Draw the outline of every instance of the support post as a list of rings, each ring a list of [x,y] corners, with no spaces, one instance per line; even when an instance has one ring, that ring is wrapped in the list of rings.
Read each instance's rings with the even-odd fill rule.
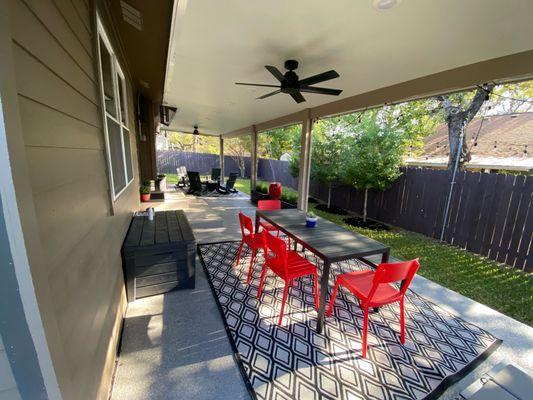
[[[219,139],[219,166],[221,170],[220,179],[220,183],[224,185],[224,176],[225,178],[224,169],[224,140],[222,136],[220,134]]]
[[[309,185],[310,181],[311,161],[312,131],[313,122],[310,115],[310,110],[308,109],[305,117],[302,122],[301,144],[300,151],[300,158],[298,184],[298,203],[297,205],[298,209],[306,212],[308,208]]]
[[[257,179],[257,130],[255,125],[252,126],[251,141],[251,147],[252,145],[251,152],[250,169],[251,173],[250,180],[250,189],[251,191],[255,190]]]

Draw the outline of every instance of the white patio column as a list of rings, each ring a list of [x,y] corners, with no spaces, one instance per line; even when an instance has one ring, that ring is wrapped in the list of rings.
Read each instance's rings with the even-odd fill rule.
[[[219,165],[221,170],[220,181],[221,184],[224,184],[224,140],[222,136],[220,134],[219,139]]]
[[[250,170],[251,174],[250,179],[250,187],[251,191],[255,190],[257,179],[257,130],[255,125],[252,126],[251,141],[251,149]]]
[[[297,206],[299,210],[307,211],[308,207],[309,185],[310,181],[311,159],[312,133],[312,128],[313,122],[310,116],[310,110],[307,110],[306,116],[302,122],[301,144],[300,151],[300,158],[298,184],[298,202]]]

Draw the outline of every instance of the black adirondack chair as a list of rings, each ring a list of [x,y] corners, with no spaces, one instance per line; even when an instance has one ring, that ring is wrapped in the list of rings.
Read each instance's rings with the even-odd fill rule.
[[[188,178],[189,182],[189,189],[187,192],[187,194],[201,195],[205,193],[205,190],[201,182],[200,176],[199,172],[193,171],[187,171]]]
[[[231,172],[225,186],[221,185],[217,188],[217,191],[222,194],[237,193],[238,191],[234,188],[236,181],[239,176],[239,173]]]
[[[211,180],[214,181],[220,181],[221,177],[221,169],[219,168],[212,168],[211,175]]]
[[[175,185],[176,189],[179,188],[183,188],[187,186],[188,184],[188,180],[187,171],[185,166],[180,166],[180,167],[176,169],[177,173],[178,181]]]

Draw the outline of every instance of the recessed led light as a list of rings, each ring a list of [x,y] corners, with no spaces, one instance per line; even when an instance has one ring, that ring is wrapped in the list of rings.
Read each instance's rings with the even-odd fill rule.
[[[373,7],[378,10],[382,11],[384,10],[388,10],[392,8],[398,4],[401,3],[401,0],[372,0]]]

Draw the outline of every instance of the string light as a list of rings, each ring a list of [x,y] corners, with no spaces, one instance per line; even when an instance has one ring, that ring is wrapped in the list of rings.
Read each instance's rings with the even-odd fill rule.
[[[476,87],[486,92],[486,95],[485,100],[490,100],[489,96],[492,95],[502,98],[518,102],[526,103],[530,103],[533,104],[533,99],[519,99],[495,93],[490,91],[484,87],[479,85],[476,85]]]

